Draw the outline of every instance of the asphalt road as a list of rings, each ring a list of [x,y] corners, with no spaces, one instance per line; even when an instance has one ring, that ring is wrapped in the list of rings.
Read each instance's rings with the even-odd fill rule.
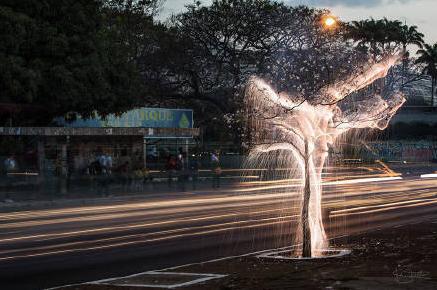
[[[219,190],[181,193],[177,195],[120,200],[93,205],[0,213],[0,289],[41,289],[68,284],[90,281],[218,258],[291,245],[293,241],[292,231],[296,226],[298,210],[297,203],[298,199],[297,188],[293,181],[272,181],[268,182],[250,182]],[[325,177],[323,203],[326,229],[333,245],[335,238],[360,232],[415,222],[437,215],[437,179],[412,178],[399,180],[387,179],[386,175],[359,175],[352,179],[338,180]]]

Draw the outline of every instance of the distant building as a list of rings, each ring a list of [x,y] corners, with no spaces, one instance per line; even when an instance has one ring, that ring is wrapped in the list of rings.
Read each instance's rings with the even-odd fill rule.
[[[392,119],[391,124],[394,124],[402,122],[405,123],[426,123],[432,125],[437,123],[437,110],[434,108],[437,108],[437,92],[434,96],[434,102],[431,101],[431,78],[426,76],[422,79],[414,82],[410,85],[406,86],[404,90],[407,100],[406,104],[404,105]],[[433,107],[430,106],[433,104]]]
[[[431,101],[431,78],[425,75],[424,78],[405,86],[404,90],[407,97],[407,102],[406,106],[431,106],[432,102]],[[436,100],[434,100],[434,106],[437,106]],[[436,98],[436,96],[433,97]]]

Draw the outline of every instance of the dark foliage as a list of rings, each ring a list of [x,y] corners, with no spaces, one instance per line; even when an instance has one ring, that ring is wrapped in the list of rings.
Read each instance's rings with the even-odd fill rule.
[[[136,103],[139,97],[139,80],[137,68],[125,52],[119,36],[107,20],[113,10],[100,1],[96,0],[3,0],[0,6],[0,34],[3,38],[0,42],[0,103],[2,103],[1,118],[2,124],[6,121],[15,125],[32,124],[46,124],[55,116],[64,115],[73,111],[88,117],[95,111],[105,114],[112,112],[122,112]],[[14,102],[14,108],[7,105]]]

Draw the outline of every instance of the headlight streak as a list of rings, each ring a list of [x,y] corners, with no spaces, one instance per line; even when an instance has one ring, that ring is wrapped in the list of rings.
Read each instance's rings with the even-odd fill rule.
[[[232,232],[237,230],[254,228],[266,230],[274,226],[289,227],[291,217],[294,223],[296,209],[289,206],[285,207],[290,199],[296,199],[295,186],[284,186],[284,193],[268,194],[269,187],[281,184],[266,183],[266,187],[262,185],[254,187],[252,191],[240,192],[241,188],[228,189],[224,192],[234,192],[232,196],[177,196],[176,200],[130,201],[121,204],[106,206],[87,206],[83,208],[69,208],[52,210],[19,212],[0,214],[0,228],[4,229],[0,235],[0,261],[10,261],[15,259],[55,255],[73,252],[93,251],[195,236],[200,237],[222,232]],[[330,217],[334,219],[344,218],[347,222],[348,227],[354,227],[354,231],[370,228],[365,222],[394,223],[401,222],[412,215],[419,216],[435,211],[437,203],[437,187],[435,180],[425,179],[400,180],[396,177],[380,179],[377,177],[373,179],[361,179],[329,182],[323,183],[326,187],[323,202],[324,208],[330,210]],[[35,215],[39,220],[31,220]],[[393,217],[398,217],[398,221],[393,221]]]
[[[43,240],[44,241],[65,237],[71,237],[77,235],[81,235],[103,233],[112,233],[121,232],[134,229],[145,229],[158,226],[183,224],[190,222],[202,221],[215,220],[222,218],[237,217],[241,215],[240,213],[233,213],[231,214],[215,215],[209,216],[205,216],[193,218],[185,218],[179,219],[160,222],[144,223],[129,225],[116,226],[99,228],[95,228],[87,230],[74,231],[57,233],[47,234],[32,235],[26,236],[21,236],[13,238],[0,239],[0,244],[13,241],[19,241],[35,239],[39,241]],[[269,213],[276,212],[281,209],[271,209],[269,210],[259,211],[250,213],[251,215],[256,214],[264,214]],[[290,208],[286,208],[286,210],[290,210]]]
[[[257,224],[253,225],[233,227],[220,228],[212,230],[203,231],[191,233],[179,234],[155,238],[148,239],[144,240],[143,238],[148,234],[140,235],[136,235],[136,237],[140,236],[142,240],[136,241],[122,242],[106,245],[62,250],[52,251],[34,254],[12,256],[0,257],[0,261],[21,258],[26,258],[30,257],[43,256],[55,254],[59,254],[71,252],[79,252],[93,250],[98,250],[116,247],[125,246],[133,244],[141,244],[150,242],[166,240],[184,237],[193,236],[197,236],[201,235],[233,230],[235,229],[248,228],[253,228],[284,223],[289,223],[291,220],[282,220],[288,216],[283,217],[265,219],[260,221],[272,221],[270,222]],[[178,229],[176,230],[168,231],[165,233],[170,233],[179,232],[188,229]],[[126,238],[125,236],[118,238],[112,238],[106,239],[103,241],[113,240],[122,238]],[[80,244],[95,243],[96,241],[90,242],[80,242]],[[219,225],[209,226],[210,227],[215,228],[213,227],[223,226],[224,224]],[[239,224],[250,221],[245,221],[243,222],[235,222],[234,224]],[[293,218],[297,217],[297,215],[289,216],[287,218]],[[154,235],[163,234],[158,232],[149,235]],[[45,247],[42,249],[49,249],[54,247]],[[12,253],[18,251],[9,251],[5,253]],[[200,228],[208,228],[208,226],[197,227]],[[74,243],[72,244],[76,245],[79,243]],[[33,251],[39,249],[32,249]],[[232,224],[234,223],[226,223],[228,224]],[[4,254],[1,251],[0,254]]]

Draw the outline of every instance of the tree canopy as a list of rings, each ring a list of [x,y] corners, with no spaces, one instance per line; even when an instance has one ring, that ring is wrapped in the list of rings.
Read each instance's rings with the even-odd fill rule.
[[[423,37],[425,36],[417,30],[417,26],[409,26],[398,20],[389,20],[386,18],[376,20],[374,18],[358,21],[353,21],[347,25],[347,36],[357,42],[360,48],[370,53],[375,59],[385,53],[394,51],[401,46],[405,53],[408,45],[415,45],[421,48],[424,42]]]
[[[161,47],[165,52],[166,59],[158,64],[158,68],[152,68],[153,72],[160,71],[161,92],[167,101],[188,102],[206,113],[210,126],[212,117],[225,123],[220,126],[230,126],[236,133],[240,128],[240,118],[243,107],[243,92],[245,84],[252,75],[260,76],[275,84],[276,90],[299,94],[302,98],[315,100],[315,92],[342,76],[347,76],[354,63],[364,61],[362,54],[355,50],[351,43],[343,40],[342,29],[328,30],[322,26],[323,17],[329,14],[327,10],[311,9],[303,6],[291,7],[271,0],[215,0],[208,6],[203,6],[199,3],[187,6],[187,11],[174,16],[168,26],[167,32],[171,34],[169,38],[172,42]],[[154,84],[155,80],[146,82]]]
[[[327,10],[310,8],[303,6],[292,7],[273,0],[214,0],[210,5],[203,5],[199,2],[186,6],[185,10],[162,22],[156,20],[161,0],[3,0],[0,6],[0,33],[2,37],[0,44],[0,122],[19,125],[28,124],[46,124],[56,116],[66,115],[74,118],[75,113],[87,117],[96,111],[103,115],[123,112],[138,106],[192,107],[196,113],[196,124],[216,136],[231,128],[232,135],[239,132],[245,84],[251,76],[256,75],[264,79],[278,91],[317,102],[317,93],[334,82],[347,78],[355,68],[366,62],[370,56],[377,60],[386,52],[406,48],[410,45],[422,46],[423,36],[415,26],[407,26],[398,21],[372,19],[349,23],[341,23],[329,29],[323,25],[323,19],[331,13]],[[404,72],[410,62],[404,60]]]
[[[0,33],[2,37],[0,44],[0,66],[2,73],[0,77],[0,102],[4,104],[13,103],[22,108],[31,107],[40,113],[31,116],[20,114],[20,107],[11,114],[3,111],[2,118],[16,124],[24,124],[27,120],[33,124],[46,123],[53,117],[73,112],[88,116],[97,111],[102,114],[122,112],[137,104],[141,96],[141,85],[137,67],[132,58],[132,52],[127,49],[125,39],[126,33],[121,31],[124,27],[124,18],[120,17],[120,7],[130,1],[115,1],[104,2],[97,0],[25,0],[21,1],[5,0],[0,6]],[[136,5],[151,6],[150,2]]]
[[[431,106],[434,106],[435,87],[437,86],[437,44],[431,45],[425,44],[423,48],[418,51],[419,56],[415,62],[423,65],[423,72],[431,77]]]

